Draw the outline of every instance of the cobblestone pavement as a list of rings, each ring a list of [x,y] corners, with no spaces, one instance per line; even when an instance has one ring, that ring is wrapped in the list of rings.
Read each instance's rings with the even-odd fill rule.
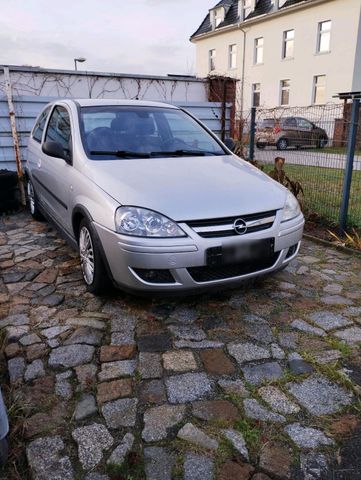
[[[361,382],[361,361],[358,353],[361,340],[361,260],[313,243],[305,242],[298,258],[283,272],[238,290],[181,299],[141,299],[115,291],[103,298],[96,298],[85,290],[78,265],[77,256],[48,224],[35,222],[25,213],[0,219],[0,324],[11,389],[11,422],[19,421],[13,414],[20,409],[25,420],[22,428],[17,427],[17,436],[24,435],[27,462],[26,473],[17,475],[13,461],[1,478],[32,478],[40,480],[173,479],[199,480],[218,479],[361,479],[360,457],[361,440],[359,386]]]

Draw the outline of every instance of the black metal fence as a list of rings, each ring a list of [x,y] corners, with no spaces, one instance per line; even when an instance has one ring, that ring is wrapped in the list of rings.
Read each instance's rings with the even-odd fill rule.
[[[280,157],[285,159],[284,170],[289,178],[300,183],[304,192],[304,208],[306,216],[334,225],[344,226],[341,211],[347,220],[347,227],[354,226],[361,228],[361,127],[356,130],[359,123],[358,100],[354,100],[349,103],[318,106],[266,109],[258,108],[245,113],[241,123],[241,142],[245,147],[247,158],[256,161],[267,174],[274,169],[275,158]],[[354,154],[348,150],[352,139],[354,144]],[[352,166],[348,170],[348,175],[345,175],[347,165]],[[352,181],[347,185],[347,176],[349,180],[352,173]],[[349,204],[347,205],[347,194],[349,194]],[[352,119],[352,108],[354,115]]]

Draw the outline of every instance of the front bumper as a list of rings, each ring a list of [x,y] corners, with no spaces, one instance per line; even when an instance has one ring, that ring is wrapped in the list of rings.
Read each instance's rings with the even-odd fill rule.
[[[108,265],[114,281],[119,287],[135,291],[164,292],[172,293],[205,289],[221,286],[231,286],[236,285],[247,279],[277,271],[289,263],[298,253],[303,232],[304,219],[302,214],[292,220],[281,223],[281,211],[278,211],[272,227],[262,231],[239,236],[216,238],[203,238],[187,225],[179,223],[183,230],[187,233],[188,237],[164,239],[146,238],[139,238],[118,234],[94,222],[94,224],[101,242]],[[268,238],[274,238],[274,249],[276,254],[271,265],[253,272],[209,281],[196,281],[191,274],[189,268],[206,266],[206,251],[213,247],[223,247]],[[155,283],[144,279],[138,273],[145,270],[162,270],[170,272],[172,282]],[[290,247],[294,247],[290,254]]]

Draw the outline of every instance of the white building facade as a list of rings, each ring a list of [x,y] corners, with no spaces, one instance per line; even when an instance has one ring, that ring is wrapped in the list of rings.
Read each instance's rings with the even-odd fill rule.
[[[222,0],[212,9],[196,32],[192,35],[191,40],[196,46],[196,68],[198,77],[217,75],[238,78],[237,99],[237,111],[248,110],[252,105],[267,108],[295,106],[321,105],[337,101],[333,96],[340,92],[361,91],[361,0]]]

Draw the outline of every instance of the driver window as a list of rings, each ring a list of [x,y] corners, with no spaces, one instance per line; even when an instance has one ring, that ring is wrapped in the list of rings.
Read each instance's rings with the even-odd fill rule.
[[[67,157],[70,159],[71,157],[71,128],[69,112],[65,108],[61,106],[56,106],[53,111],[50,118],[46,134],[45,141],[50,141],[57,142],[61,144]]]
[[[302,128],[310,130],[312,129],[312,124],[308,121],[306,119],[300,118],[298,120],[298,125],[301,129]]]

